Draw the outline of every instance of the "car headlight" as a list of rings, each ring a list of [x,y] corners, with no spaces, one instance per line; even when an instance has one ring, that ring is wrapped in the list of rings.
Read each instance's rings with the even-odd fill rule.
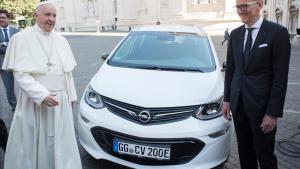
[[[102,96],[95,91],[91,86],[90,86],[89,85],[85,93],[85,100],[87,104],[96,109],[99,109],[104,107],[101,97]]]
[[[215,118],[216,118],[222,115],[221,109],[223,100],[223,97],[221,97],[216,100],[212,102],[205,104],[201,105],[194,115],[195,118],[202,120],[209,120]]]

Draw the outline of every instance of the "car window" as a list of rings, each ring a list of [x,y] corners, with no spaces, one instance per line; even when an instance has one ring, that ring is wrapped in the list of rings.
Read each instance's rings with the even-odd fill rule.
[[[209,41],[206,35],[202,35],[190,33],[164,32],[146,31],[138,31],[130,33],[113,55],[108,64],[115,66],[119,66],[141,68],[173,69],[184,70],[200,70],[206,72],[215,70],[215,64],[210,45]]]

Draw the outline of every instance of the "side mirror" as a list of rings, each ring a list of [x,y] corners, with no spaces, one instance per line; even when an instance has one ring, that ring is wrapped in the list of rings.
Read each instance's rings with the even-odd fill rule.
[[[109,55],[109,53],[103,53],[101,56],[102,59],[105,60],[106,60]]]
[[[225,60],[222,65],[221,71],[226,71],[226,60]]]

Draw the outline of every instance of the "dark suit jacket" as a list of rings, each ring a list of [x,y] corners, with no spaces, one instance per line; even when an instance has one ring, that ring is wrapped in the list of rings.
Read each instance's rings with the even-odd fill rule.
[[[232,31],[230,35],[230,39],[227,54],[227,64],[225,76],[225,80],[224,101],[230,102],[231,109],[232,113],[236,113],[238,102],[242,99],[245,111],[250,119],[260,121],[265,114],[275,117],[282,117],[285,97],[287,86],[288,75],[290,55],[291,46],[290,45],[289,35],[287,29],[275,23],[265,20],[264,20],[261,26],[251,51],[250,57],[246,62],[244,66],[243,61],[243,50],[245,29],[244,25]]]
[[[2,66],[6,50],[6,47],[3,47],[1,44],[0,46],[0,70],[2,70]],[[16,33],[20,31],[20,30],[14,27],[9,26],[9,33],[10,33],[9,37],[10,37]],[[4,38],[2,30],[0,28],[0,43],[4,42]]]

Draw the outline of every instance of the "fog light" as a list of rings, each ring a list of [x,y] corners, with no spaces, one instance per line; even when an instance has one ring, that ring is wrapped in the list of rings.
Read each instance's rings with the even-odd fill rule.
[[[80,116],[83,121],[87,123],[91,122],[90,121],[80,113]]]
[[[228,126],[223,129],[208,135],[208,136],[212,138],[216,138],[222,136],[223,135],[229,130],[230,126],[229,124]]]

